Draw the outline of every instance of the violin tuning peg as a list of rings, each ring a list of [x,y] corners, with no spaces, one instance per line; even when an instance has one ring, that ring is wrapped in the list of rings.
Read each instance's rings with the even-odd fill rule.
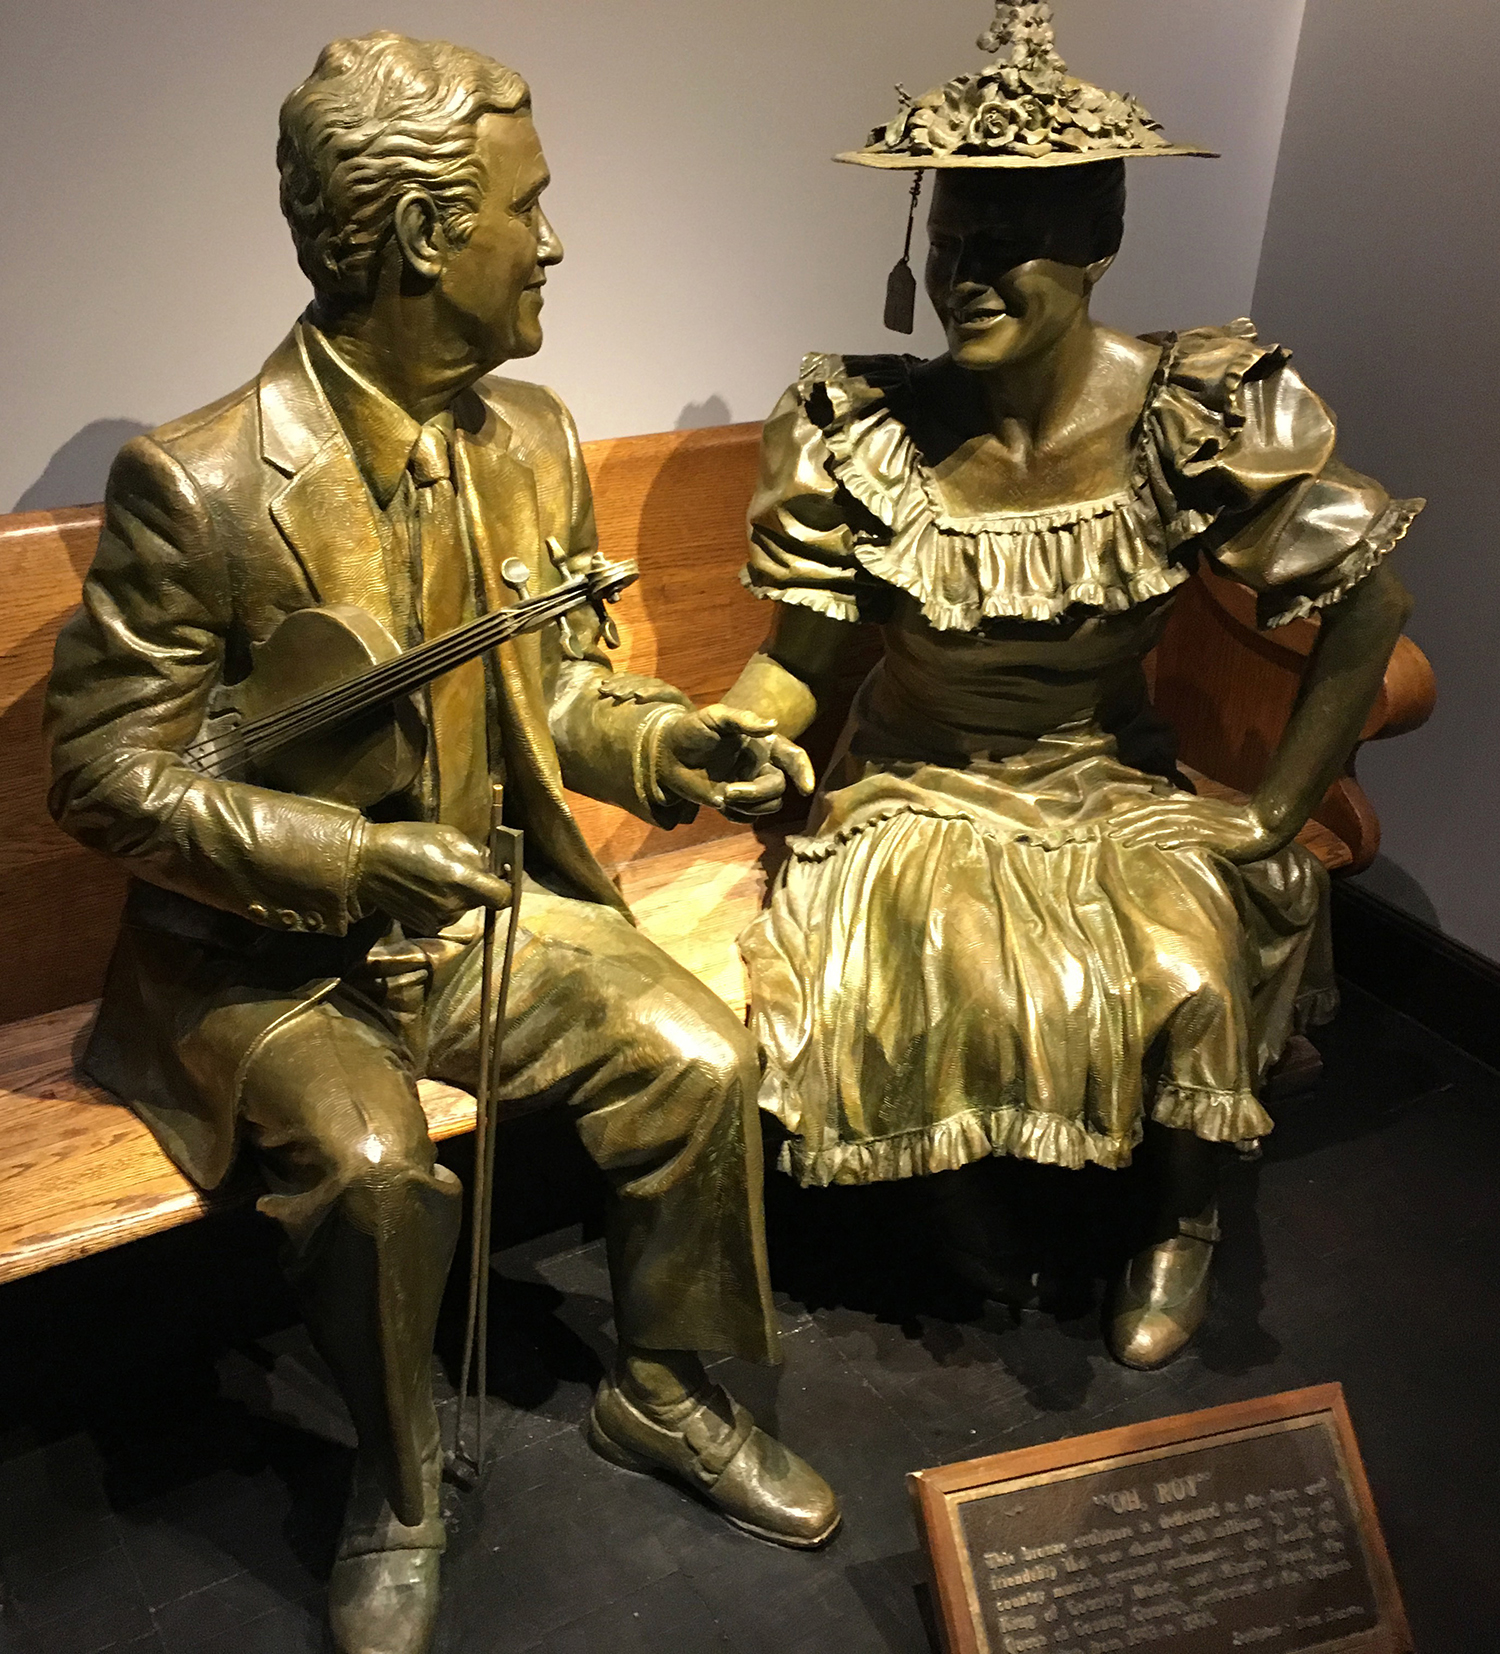
[[[503,563],[500,571],[502,580],[515,591],[519,600],[526,601],[529,595],[530,570],[524,561],[518,558],[510,558]]]
[[[546,541],[546,547],[550,561],[560,572],[567,573],[568,553],[559,539],[554,536],[549,536]]]

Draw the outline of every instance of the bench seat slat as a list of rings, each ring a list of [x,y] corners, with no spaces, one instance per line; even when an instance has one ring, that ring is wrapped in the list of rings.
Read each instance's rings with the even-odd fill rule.
[[[93,1012],[87,1000],[98,993],[124,894],[124,872],[57,833],[46,812],[47,764],[40,709],[55,635],[74,606],[99,533],[99,507],[0,518],[0,553],[9,599],[0,612],[0,942],[16,967],[0,985],[0,1282],[198,1218],[212,1206],[179,1175],[128,1109],[76,1079],[72,1056]],[[616,614],[624,639],[617,666],[665,677],[703,703],[720,697],[764,634],[769,614],[734,579],[744,555],[744,515],[758,469],[759,427],[740,426],[587,444],[603,547],[612,555],[638,559],[647,577],[626,592]],[[1230,783],[1253,787],[1291,707],[1315,628],[1291,625],[1270,638],[1255,630],[1252,596],[1205,575],[1185,587],[1162,645],[1149,662],[1157,703],[1181,732],[1183,756]],[[761,905],[767,876],[783,853],[777,843],[704,810],[695,824],[668,834],[610,806],[574,799],[581,828],[603,862],[612,865],[647,934],[742,1013],[747,989],[734,939]],[[1352,777],[1342,779],[1302,838],[1330,870],[1369,862],[1379,826]],[[1366,736],[1416,728],[1431,709],[1432,673],[1415,647],[1403,639]],[[474,1101],[456,1089],[424,1081],[421,1098],[435,1140],[472,1130]],[[1201,792],[1239,797],[1227,786],[1200,780]],[[215,1200],[243,1199],[252,1191],[240,1185]]]
[[[0,1031],[0,1284],[185,1223],[253,1196],[253,1188],[239,1180],[212,1196],[204,1196],[171,1164],[141,1120],[109,1094],[79,1078],[74,1057],[95,1011],[90,1002],[11,1024]],[[746,989],[734,938],[760,907],[765,883],[759,842],[749,831],[623,868],[620,881],[648,934],[743,1013]],[[422,1081],[419,1093],[432,1137],[439,1141],[473,1130],[475,1102],[465,1091],[436,1081]]]

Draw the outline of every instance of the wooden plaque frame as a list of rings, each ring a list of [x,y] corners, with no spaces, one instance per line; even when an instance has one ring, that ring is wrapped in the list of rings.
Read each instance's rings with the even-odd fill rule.
[[[1170,1467],[1176,1448],[1183,1457],[1215,1445],[1215,1438],[1270,1435],[1314,1423],[1324,1424],[1336,1449],[1335,1460],[1353,1518],[1377,1612],[1378,1624],[1352,1634],[1304,1646],[1297,1654],[1414,1654],[1410,1631],[1341,1386],[1329,1384],[1109,1430],[914,1473],[907,1478],[931,1572],[947,1654],[1002,1654],[984,1631],[959,1511],[980,1491],[1002,1493],[1008,1484],[1059,1481],[1087,1473],[1086,1467],[1113,1468],[1140,1455],[1141,1462]],[[1179,1637],[1172,1640],[1180,1654],[1194,1654],[1193,1645]]]

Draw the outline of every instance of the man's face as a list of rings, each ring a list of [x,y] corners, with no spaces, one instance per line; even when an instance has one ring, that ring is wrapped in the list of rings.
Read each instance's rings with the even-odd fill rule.
[[[440,302],[486,371],[502,362],[535,355],[542,345],[541,314],[546,271],[561,261],[564,248],[541,208],[541,196],[551,179],[530,114],[503,115],[487,114],[478,123],[476,153],[484,178],[484,191],[469,241],[447,255],[437,285]]]
[[[926,273],[927,292],[944,327],[952,360],[969,371],[982,372],[1024,359],[1055,344],[1087,306],[1092,282],[1086,269],[1044,256],[1051,241],[1043,202],[1032,192],[981,191],[962,181],[939,176],[929,220],[930,251]]]

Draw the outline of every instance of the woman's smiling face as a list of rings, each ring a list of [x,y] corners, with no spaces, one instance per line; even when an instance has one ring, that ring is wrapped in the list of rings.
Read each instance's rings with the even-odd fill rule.
[[[956,171],[939,171],[928,225],[930,249],[925,276],[929,297],[944,327],[952,360],[970,371],[985,372],[1045,351],[1068,331],[1087,309],[1090,292],[1110,260],[1109,237],[1100,234],[1097,203],[1034,176],[1019,178]]]

